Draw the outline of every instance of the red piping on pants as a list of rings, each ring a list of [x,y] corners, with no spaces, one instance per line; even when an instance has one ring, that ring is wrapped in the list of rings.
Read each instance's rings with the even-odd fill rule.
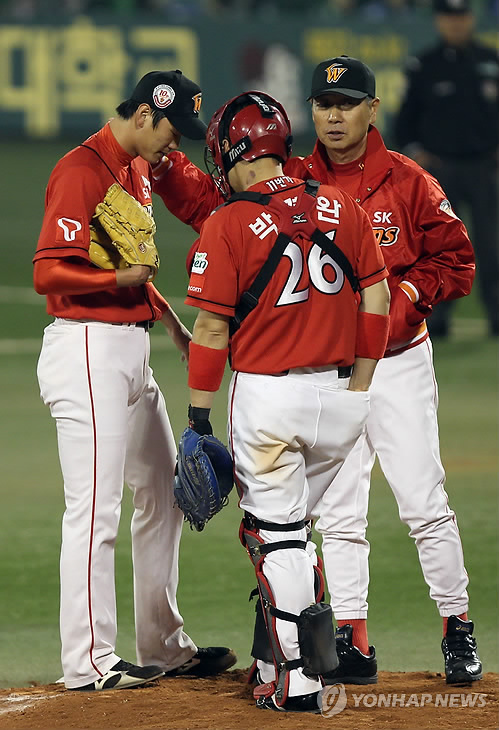
[[[87,589],[89,623],[91,638],[91,642],[89,652],[90,663],[98,674],[102,677],[103,675],[94,663],[92,656],[95,644],[95,639],[93,623],[91,582],[92,560],[92,552],[94,533],[96,501],[97,471],[97,441],[95,415],[94,403],[90,369],[88,345],[88,334],[89,328],[85,326],[85,349],[89,394],[91,410],[93,438],[93,471],[92,504],[88,558]]]

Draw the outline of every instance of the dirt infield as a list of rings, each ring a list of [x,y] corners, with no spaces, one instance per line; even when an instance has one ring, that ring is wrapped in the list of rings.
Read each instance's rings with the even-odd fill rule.
[[[16,730],[26,728],[41,730],[63,729],[94,730],[135,729],[188,730],[295,730],[330,727],[340,730],[467,730],[496,729],[499,724],[499,674],[486,674],[483,680],[467,687],[448,686],[441,674],[380,672],[378,685],[361,687],[337,685],[328,703],[330,715],[292,714],[260,710],[255,707],[250,687],[245,682],[245,673],[241,670],[235,670],[213,679],[164,679],[137,689],[91,693],[68,692],[58,684],[0,691],[0,729]]]

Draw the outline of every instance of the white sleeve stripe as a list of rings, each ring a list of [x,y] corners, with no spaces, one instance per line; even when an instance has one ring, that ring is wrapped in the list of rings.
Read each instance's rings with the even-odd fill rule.
[[[404,280],[400,283],[408,287],[414,293],[415,299],[412,299],[407,291],[405,292],[410,299],[414,302],[418,302],[420,298],[419,292],[418,291],[416,287],[410,282],[406,280]]]

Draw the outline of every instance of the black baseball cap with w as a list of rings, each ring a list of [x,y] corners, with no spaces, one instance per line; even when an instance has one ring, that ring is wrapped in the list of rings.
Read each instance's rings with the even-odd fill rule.
[[[313,73],[311,89],[309,100],[328,93],[336,93],[356,99],[363,99],[369,96],[375,99],[376,93],[374,72],[365,64],[355,58],[347,56],[341,56],[329,59],[318,64]]]
[[[154,110],[162,112],[181,135],[194,140],[204,139],[207,127],[199,117],[201,107],[202,93],[199,86],[182,74],[180,70],[172,71],[151,71],[141,78],[134,90],[130,98],[139,103],[146,103]]]

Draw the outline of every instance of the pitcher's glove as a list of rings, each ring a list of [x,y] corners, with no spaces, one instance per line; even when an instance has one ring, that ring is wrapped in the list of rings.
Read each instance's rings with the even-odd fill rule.
[[[105,231],[104,231],[97,222],[96,225],[90,225],[90,234],[89,257],[93,264],[103,269],[123,269],[128,267],[129,265],[121,255],[119,251],[115,246]]]
[[[154,240],[154,235],[156,228],[154,220],[144,207],[118,184],[114,183],[109,188],[102,202],[96,206],[94,218],[94,229],[98,232],[102,229],[109,238],[110,244],[119,253],[119,261],[123,260],[126,266],[139,264],[149,266],[152,273],[148,280],[153,280],[159,268],[159,255]],[[120,265],[102,267],[98,260],[103,252],[91,244],[90,257],[92,261],[103,268],[124,268]],[[99,246],[103,245],[99,239]],[[94,248],[94,256],[91,254]]]
[[[198,531],[203,530],[206,523],[227,504],[229,494],[233,486],[233,465],[231,456],[222,442],[210,434],[200,435],[190,427],[185,429],[180,440],[174,490],[176,502],[184,514],[185,519]]]

